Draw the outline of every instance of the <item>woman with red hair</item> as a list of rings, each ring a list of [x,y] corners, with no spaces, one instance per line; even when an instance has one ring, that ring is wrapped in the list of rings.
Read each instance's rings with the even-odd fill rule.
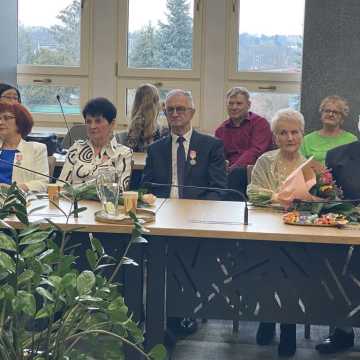
[[[27,109],[19,103],[11,103],[6,101],[0,100],[0,185],[5,186],[9,185],[13,182],[17,183],[19,187],[25,191],[46,191],[48,181],[47,177],[38,175],[15,166],[16,165],[48,175],[49,171],[46,145],[34,142],[28,142],[23,139],[30,133],[33,126],[33,118]]]

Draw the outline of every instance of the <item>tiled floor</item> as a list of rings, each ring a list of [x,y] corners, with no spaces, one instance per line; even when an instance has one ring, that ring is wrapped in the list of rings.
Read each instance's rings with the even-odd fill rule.
[[[177,345],[171,357],[171,360],[256,360],[260,359],[264,360],[277,359],[277,350],[278,336],[272,345],[268,346],[258,346],[255,342],[255,336],[257,327],[257,323],[245,322],[240,322],[240,329],[238,334],[232,334],[232,322],[226,321],[210,321],[201,325],[197,333],[185,339],[178,341]],[[358,334],[358,343],[352,350],[335,355],[327,356],[319,355],[314,348],[317,343],[324,337],[328,336],[328,327],[318,326],[311,326],[311,339],[307,340],[304,337],[304,325],[298,325],[297,330],[297,350],[296,355],[291,359],[298,360],[340,360],[352,360],[356,359],[360,360],[360,337]],[[280,332],[277,327],[277,334]]]

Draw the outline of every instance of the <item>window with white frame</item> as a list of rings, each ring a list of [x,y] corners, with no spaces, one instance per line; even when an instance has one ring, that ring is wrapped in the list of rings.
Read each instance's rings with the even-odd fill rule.
[[[228,79],[228,87],[239,85],[247,86],[251,92],[252,104],[252,110],[264,116],[269,120],[276,110],[286,107],[300,108],[300,87],[302,60],[302,47],[305,5],[305,0],[273,0],[269,1],[261,0],[229,0],[229,13],[231,17],[229,24],[230,37],[228,43],[229,64]]]
[[[126,124],[127,115],[132,104],[132,95],[137,87],[142,83],[150,82],[158,87],[162,98],[165,98],[166,92],[174,88],[182,88],[192,93],[196,104],[199,103],[200,87],[201,20],[202,6],[200,0],[154,0],[150,1],[136,0],[120,0],[119,13],[119,55],[117,71],[118,83],[118,107],[124,111],[120,116],[120,124]],[[194,125],[198,126],[198,117],[194,118]]]
[[[60,111],[56,98],[58,94],[63,102],[64,111],[69,117],[69,121],[75,122],[80,120],[80,110],[82,105],[87,98],[88,54],[89,42],[90,0],[18,0],[18,82],[23,102],[33,114],[36,121],[62,121],[59,115]]]
[[[145,82],[150,83],[158,87],[160,96],[160,103],[164,105],[166,95],[171,89],[180,88],[190,93],[194,100],[194,104],[196,111],[192,123],[194,127],[200,127],[199,115],[200,103],[199,105],[200,93],[200,83],[197,81],[182,81],[178,79],[176,80],[164,80],[160,83],[155,79],[147,78],[146,80],[132,79],[125,79],[121,82],[121,86],[119,89],[120,94],[118,108],[125,110],[120,121],[121,124],[126,124],[126,121],[129,117],[134,99],[136,90],[139,86]],[[167,121],[162,109],[160,112],[158,121],[160,126],[165,127],[167,126]]]

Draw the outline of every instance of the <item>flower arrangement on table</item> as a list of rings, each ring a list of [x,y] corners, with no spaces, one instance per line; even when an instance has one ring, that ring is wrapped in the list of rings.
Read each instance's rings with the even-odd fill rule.
[[[331,171],[313,162],[313,158],[310,158],[293,171],[282,183],[279,187],[276,193],[269,190],[265,189],[251,199],[253,204],[262,206],[270,204],[278,204],[287,211],[282,218],[285,223],[294,225],[341,226],[347,223],[360,223],[360,211],[349,201],[344,200],[342,191],[333,178]]]
[[[305,225],[330,226],[342,226],[348,223],[360,223],[360,213],[352,203],[344,201],[343,197],[343,193],[341,189],[334,180],[330,170],[326,169],[322,171],[315,173],[316,177],[316,182],[308,191],[312,198],[311,200],[293,199],[292,203],[288,211],[283,217],[284,222],[288,224]]]

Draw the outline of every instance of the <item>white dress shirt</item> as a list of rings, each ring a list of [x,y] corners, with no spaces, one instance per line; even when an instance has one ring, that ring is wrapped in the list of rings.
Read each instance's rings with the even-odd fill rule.
[[[179,136],[173,133],[171,133],[172,139],[172,184],[174,185],[178,185],[177,168],[177,150],[179,146],[178,140]],[[184,140],[183,145],[184,145],[186,160],[187,158],[190,144],[190,140],[192,135],[192,127],[188,132],[183,135]],[[170,194],[170,198],[179,198],[179,192],[177,187],[172,187],[171,190]]]

